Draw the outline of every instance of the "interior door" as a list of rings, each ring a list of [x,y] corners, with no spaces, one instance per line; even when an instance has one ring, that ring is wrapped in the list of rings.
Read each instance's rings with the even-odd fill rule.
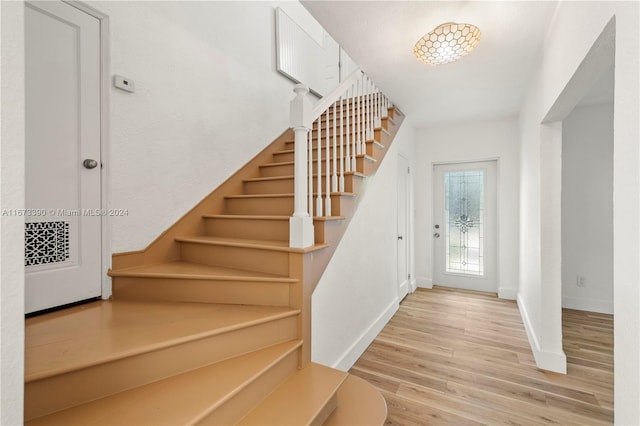
[[[484,161],[486,162],[434,165],[434,221],[433,236],[434,284],[443,286],[482,291],[497,292],[497,271],[496,246],[497,239],[496,214],[496,161]]]
[[[409,223],[408,216],[410,211],[409,206],[410,197],[409,196],[409,172],[409,160],[399,154],[398,160],[397,199],[397,266],[398,296],[401,301],[408,293],[410,276],[409,275],[409,236],[408,227]]]
[[[100,104],[100,21],[66,3],[58,1],[26,2],[25,12],[26,122],[26,175],[25,248],[26,312],[29,313],[94,297],[101,296],[101,213]]]

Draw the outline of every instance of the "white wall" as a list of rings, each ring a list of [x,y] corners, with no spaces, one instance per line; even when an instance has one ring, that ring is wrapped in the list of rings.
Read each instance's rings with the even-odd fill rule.
[[[0,218],[0,425],[22,425],[23,413],[24,351],[24,218],[20,216],[8,216],[3,214]],[[21,2],[0,2],[1,52],[1,62],[0,75],[2,93],[0,115],[1,130],[0,137],[0,211],[25,208],[24,185],[24,146],[25,142],[24,125],[24,7]]]
[[[366,193],[319,283],[312,297],[312,361],[347,371],[374,339],[398,308],[397,255],[397,169],[399,152],[411,161],[414,157],[414,130],[406,120],[400,128],[392,145],[375,175],[367,179]]]
[[[613,314],[613,103],[576,108],[563,122],[562,132],[562,307]],[[577,276],[584,278],[584,288],[577,285]]]
[[[517,293],[518,273],[518,222],[519,192],[518,127],[516,117],[496,120],[434,127],[422,129],[417,132],[416,145],[416,178],[415,183],[416,205],[416,273],[419,286],[428,288],[432,286],[433,250],[433,190],[433,163],[446,162],[463,162],[493,159],[498,159],[498,293],[501,298],[515,299]]]
[[[290,101],[293,97],[293,83],[277,72],[275,64],[275,6],[282,7],[286,12],[295,9],[296,16],[309,13],[297,2],[125,2],[98,1],[90,5],[109,16],[111,37],[111,72],[134,79],[137,93],[130,94],[112,88],[110,94],[110,166],[111,206],[128,210],[129,216],[112,218],[113,252],[142,249],[288,127]]]
[[[541,52],[540,60],[520,115],[521,145],[521,167],[520,286],[518,300],[539,368],[555,369],[564,357],[561,348],[561,292],[543,281],[541,275],[542,241],[546,238],[542,231],[541,220],[543,166],[541,154],[548,160],[547,145],[554,137],[548,126],[540,125],[609,21],[615,14],[614,189],[614,227],[615,415],[617,424],[640,424],[640,308],[640,175],[639,91],[639,11],[637,2],[561,2]]]

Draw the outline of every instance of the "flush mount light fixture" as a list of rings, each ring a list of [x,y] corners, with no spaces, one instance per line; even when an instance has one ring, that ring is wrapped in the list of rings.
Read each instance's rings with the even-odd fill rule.
[[[414,47],[414,54],[418,60],[428,64],[437,65],[441,65],[455,61],[466,55],[478,45],[481,35],[479,28],[471,24],[449,22],[440,25],[417,41]]]

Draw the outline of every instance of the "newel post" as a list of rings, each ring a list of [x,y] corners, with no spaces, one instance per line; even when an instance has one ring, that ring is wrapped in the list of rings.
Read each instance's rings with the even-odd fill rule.
[[[297,96],[290,102],[290,125],[293,129],[295,134],[294,145],[294,212],[290,220],[290,248],[302,248],[314,246],[314,232],[313,219],[310,215],[307,207],[308,197],[307,190],[308,186],[307,137],[312,124],[312,106],[307,96],[309,89],[300,83],[293,88]]]

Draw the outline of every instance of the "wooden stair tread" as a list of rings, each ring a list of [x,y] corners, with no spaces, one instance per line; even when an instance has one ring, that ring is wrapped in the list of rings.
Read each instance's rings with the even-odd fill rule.
[[[325,426],[363,426],[384,425],[387,415],[387,408],[385,400],[381,394],[371,384],[360,378],[350,374],[337,392],[337,407],[325,422]]]
[[[228,400],[280,360],[300,347],[301,342],[296,340],[282,343],[187,372],[136,388],[35,419],[25,424],[30,425],[49,425],[53,424],[66,425],[177,425],[194,424]]]
[[[204,215],[205,218],[214,219],[218,218],[223,219],[257,220],[255,219],[263,220],[278,220],[289,221],[291,216],[271,216],[249,215]],[[314,221],[324,221],[339,220],[343,220],[346,218],[343,216],[313,216]]]
[[[75,370],[198,339],[235,330],[252,325],[299,314],[299,310],[286,307],[166,302],[160,303],[121,301],[115,300],[95,302],[27,319],[25,331],[25,381],[27,382]]]
[[[335,394],[347,376],[347,373],[310,362],[306,367],[298,371],[276,389],[245,417],[237,425],[275,425],[305,425],[312,424],[330,400]]]
[[[226,195],[225,198],[230,199],[245,199],[268,198],[273,198],[294,197],[294,193],[285,193],[281,194],[242,194]],[[358,194],[347,192],[332,192],[329,194],[333,195],[352,196],[354,197]],[[318,194],[314,193],[314,197]],[[325,195],[323,192],[323,196]]]
[[[113,277],[128,277],[161,278],[199,279],[216,280],[214,279],[239,280],[281,281],[297,282],[297,280],[284,276],[273,274],[228,268],[181,261],[177,261],[160,264],[146,265],[142,266],[110,271],[109,275]]]
[[[210,236],[198,236],[194,237],[177,237],[176,241],[180,242],[191,243],[217,245],[224,246],[252,248],[270,250],[292,252],[309,252],[325,248],[327,244],[315,244],[314,246],[302,249],[291,248],[288,241],[270,240],[255,240],[234,238]]]
[[[282,175],[284,176],[261,177],[252,178],[248,178],[243,180],[245,182],[261,182],[268,181],[287,180],[294,179],[294,175]],[[355,171],[344,171],[345,176],[353,175],[359,177],[366,177],[366,175],[362,173]],[[317,177],[317,174],[314,174],[314,177]],[[272,163],[267,163],[270,164]]]
[[[283,162],[273,162],[261,164],[259,167],[263,168],[266,167],[271,167],[286,166],[293,165],[295,161],[287,161]],[[378,161],[374,158],[368,155],[364,154],[358,154],[354,157],[359,158],[363,158],[368,161],[376,163]],[[313,162],[316,163],[318,159],[314,159]],[[326,159],[321,160],[324,162],[325,160]]]

